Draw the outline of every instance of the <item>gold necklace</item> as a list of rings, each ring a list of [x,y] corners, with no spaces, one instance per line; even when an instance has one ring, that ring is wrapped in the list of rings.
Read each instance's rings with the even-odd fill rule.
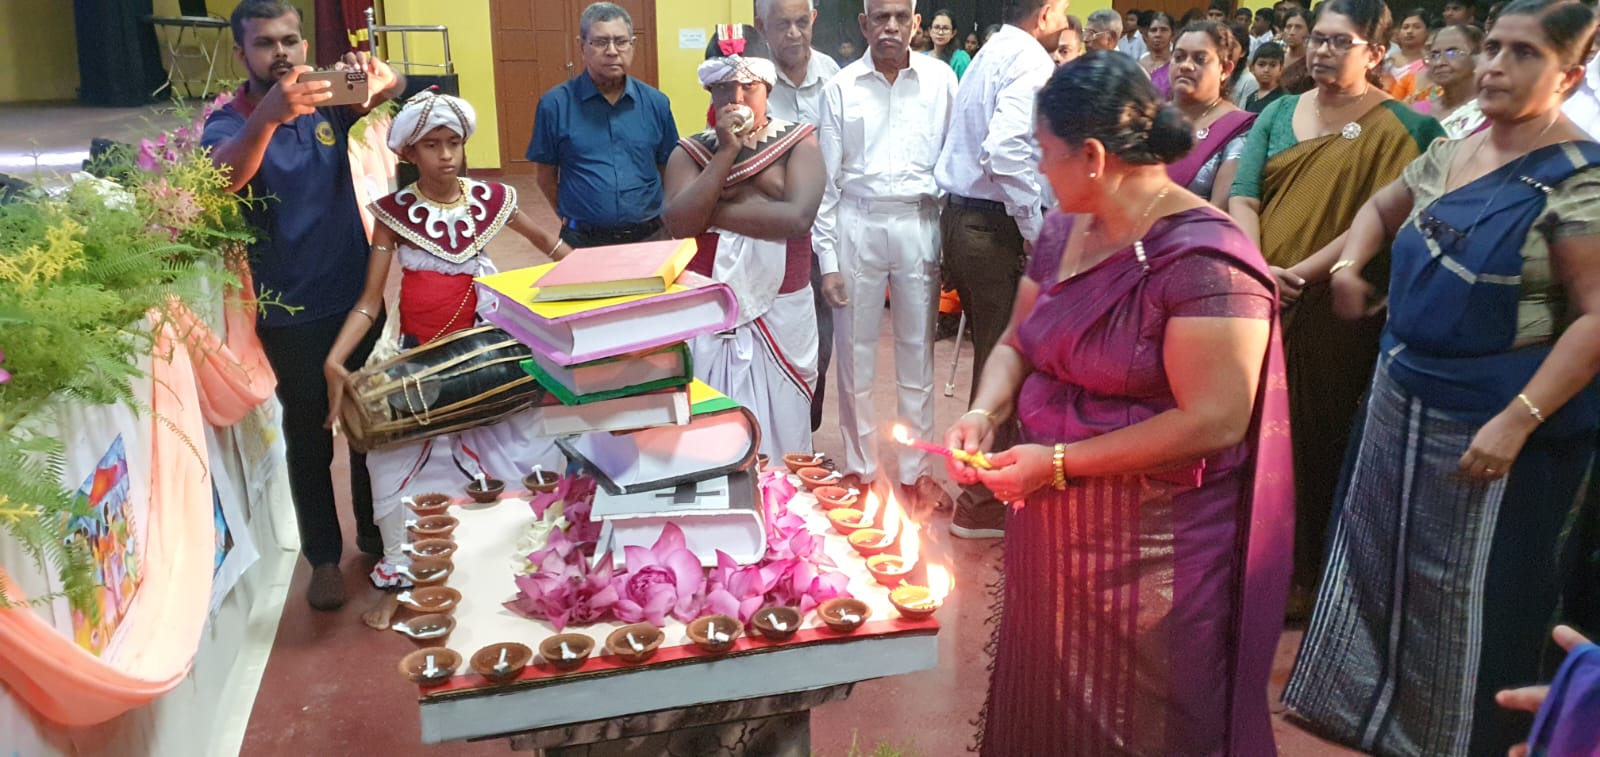
[[[457,177],[458,196],[450,202],[442,202],[428,196],[422,189],[420,181],[415,185],[415,191],[422,199],[442,210],[450,210],[465,204],[467,200],[467,188],[464,180]]]
[[[1359,137],[1363,131],[1361,125],[1353,120],[1341,127],[1340,134],[1344,139],[1353,140]],[[1319,130],[1326,127],[1326,122],[1320,109],[1321,94],[1322,90],[1318,89],[1313,99],[1313,106]],[[1370,92],[1371,88],[1369,84],[1353,102],[1362,102]]]
[[[1157,205],[1165,198],[1175,184],[1169,182],[1151,200],[1137,220],[1130,233],[1130,241],[1140,237],[1140,231]],[[1090,224],[1085,223],[1079,240],[1080,248],[1074,260],[1074,265],[1072,269],[1063,280],[1073,278],[1079,273],[1083,262],[1087,255],[1087,239]],[[1113,252],[1127,246],[1127,241],[1112,247]]]
[[[1197,120],[1195,119],[1196,123],[1203,121],[1222,100],[1222,96],[1217,96]],[[1195,132],[1195,138],[1197,142],[1206,140],[1209,135],[1209,125],[1197,128]]]

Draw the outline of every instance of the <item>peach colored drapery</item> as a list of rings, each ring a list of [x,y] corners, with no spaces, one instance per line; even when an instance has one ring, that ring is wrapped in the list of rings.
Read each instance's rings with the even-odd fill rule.
[[[231,426],[272,396],[276,386],[275,374],[268,362],[255,329],[257,303],[253,296],[253,284],[247,266],[239,266],[240,287],[229,290],[224,299],[225,334],[222,340],[183,303],[174,300],[169,304],[168,312],[189,350],[195,366],[200,407],[208,424],[218,428]]]
[[[194,364],[170,325],[160,327],[152,364],[151,416],[144,420],[153,424],[148,540],[143,557],[144,576],[138,593],[120,628],[122,655],[105,660],[88,653],[25,606],[0,611],[0,682],[47,719],[70,727],[97,724],[144,705],[176,686],[187,674],[199,644],[207,614],[214,553],[213,493],[210,473],[203,458],[205,428]],[[18,603],[25,599],[11,578],[0,570],[10,600]]]

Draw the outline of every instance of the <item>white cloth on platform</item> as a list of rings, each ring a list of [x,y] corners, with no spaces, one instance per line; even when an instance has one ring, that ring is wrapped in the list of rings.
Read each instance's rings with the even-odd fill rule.
[[[696,377],[751,410],[761,428],[760,450],[776,460],[784,453],[808,453],[812,451],[810,411],[818,358],[816,317],[813,292],[809,286],[798,291],[777,296],[765,313],[728,331],[697,336],[689,341]],[[727,244],[730,235],[725,233],[720,243]]]

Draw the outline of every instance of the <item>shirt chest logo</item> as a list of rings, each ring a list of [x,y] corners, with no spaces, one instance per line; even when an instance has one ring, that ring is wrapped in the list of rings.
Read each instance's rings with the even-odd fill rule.
[[[317,139],[322,145],[331,147],[335,145],[336,141],[334,132],[331,124],[325,120],[317,124],[315,131],[315,135]]]

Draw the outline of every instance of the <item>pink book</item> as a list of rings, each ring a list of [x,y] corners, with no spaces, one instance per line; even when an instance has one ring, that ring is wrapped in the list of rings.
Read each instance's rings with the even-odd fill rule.
[[[688,239],[575,249],[536,282],[535,301],[543,302],[580,299],[591,299],[664,292],[687,267],[697,250],[696,241]]]
[[[684,272],[665,292],[595,299],[543,302],[534,300],[536,282],[557,264],[548,264],[480,277],[476,280],[483,317],[553,362],[563,366],[661,347],[703,334],[732,328],[737,318],[737,303],[729,287],[692,272]]]

